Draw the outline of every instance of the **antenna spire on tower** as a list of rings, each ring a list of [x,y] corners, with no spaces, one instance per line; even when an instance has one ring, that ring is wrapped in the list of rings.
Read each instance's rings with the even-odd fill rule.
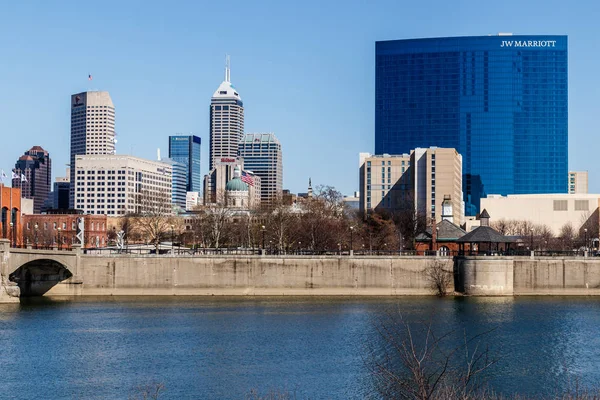
[[[226,55],[225,72],[225,80],[226,82],[230,82],[230,56],[228,55]]]

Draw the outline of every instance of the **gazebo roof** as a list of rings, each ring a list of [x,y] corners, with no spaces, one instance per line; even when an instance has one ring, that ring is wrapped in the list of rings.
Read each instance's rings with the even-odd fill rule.
[[[436,240],[439,241],[455,241],[466,234],[466,231],[461,228],[455,224],[447,220],[443,220],[436,225],[439,229]],[[421,241],[425,241],[427,242],[432,240],[432,226],[427,227],[425,231],[420,233],[414,240]]]
[[[457,242],[462,243],[510,243],[514,241],[511,237],[504,236],[492,228],[488,226],[480,226],[458,239]]]

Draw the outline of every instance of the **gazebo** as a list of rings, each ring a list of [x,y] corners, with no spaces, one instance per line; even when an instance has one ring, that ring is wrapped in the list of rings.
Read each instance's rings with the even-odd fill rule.
[[[458,239],[466,235],[466,231],[459,226],[447,220],[443,220],[434,226],[429,226],[415,238],[416,249],[418,253],[420,252],[424,253],[427,251],[437,251],[444,256],[458,253],[459,247],[457,243]]]
[[[474,251],[474,245],[476,245],[478,254],[483,250],[489,253],[495,252],[498,253],[502,251],[508,252],[510,244],[514,242],[513,238],[505,236],[501,234],[489,226],[489,221],[490,217],[488,212],[484,209],[480,215],[480,226],[456,240],[460,248],[460,254],[465,254],[465,244],[469,244],[471,253]],[[505,244],[503,248],[499,248],[501,244]]]

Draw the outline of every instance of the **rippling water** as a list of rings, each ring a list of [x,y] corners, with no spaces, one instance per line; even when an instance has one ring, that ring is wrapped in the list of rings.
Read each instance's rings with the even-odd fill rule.
[[[461,329],[474,333],[497,328],[487,339],[503,358],[494,368],[490,385],[501,392],[545,395],[566,389],[578,378],[584,386],[600,383],[600,298],[545,297],[489,298],[439,298],[427,297],[376,298],[253,298],[117,297],[103,298],[36,299],[17,305],[0,305],[0,399],[125,399],[136,393],[135,388],[150,382],[161,382],[166,386],[162,398],[241,399],[253,388],[265,392],[271,389],[295,391],[298,398],[321,399],[374,398],[368,371],[364,365],[366,343],[374,339],[374,320],[383,310],[398,309],[408,320],[429,319],[432,314],[438,330]]]

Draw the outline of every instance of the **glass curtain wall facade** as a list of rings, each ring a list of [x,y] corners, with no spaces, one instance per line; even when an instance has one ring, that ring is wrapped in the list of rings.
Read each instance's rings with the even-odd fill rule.
[[[489,194],[567,193],[568,151],[568,81],[567,36],[533,36],[499,35],[493,36],[420,39],[376,42],[375,150],[377,154],[404,154],[414,148],[434,146],[456,148],[463,157],[463,189],[466,215],[475,215],[479,210],[479,199]]]
[[[202,187],[201,166],[201,139],[198,137],[193,135],[187,136],[179,135],[169,136],[169,158],[177,162],[185,165],[187,169],[187,178],[186,191],[200,192]]]

